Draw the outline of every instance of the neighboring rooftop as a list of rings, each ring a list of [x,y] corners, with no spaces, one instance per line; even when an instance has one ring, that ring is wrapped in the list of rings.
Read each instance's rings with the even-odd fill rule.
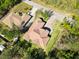
[[[32,16],[25,14],[22,15],[24,16],[20,16],[15,13],[10,13],[2,22],[7,25],[11,28],[12,28],[13,24],[14,24],[19,27],[21,26],[24,21],[24,23],[27,22],[30,18]]]

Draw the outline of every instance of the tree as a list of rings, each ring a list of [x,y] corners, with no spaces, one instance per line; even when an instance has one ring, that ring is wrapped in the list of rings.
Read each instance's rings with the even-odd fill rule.
[[[54,49],[50,52],[48,56],[50,56],[50,59],[73,59],[73,57],[74,57],[76,52],[71,50],[60,50],[56,48]],[[77,55],[78,57],[78,54]]]
[[[38,48],[40,49],[34,48],[30,53],[31,58],[34,59],[45,59],[46,57],[46,55],[44,51],[42,50],[44,49]]]
[[[48,22],[46,21],[50,18],[48,17],[51,17],[52,13],[52,11],[46,11],[46,9],[43,13],[42,11],[41,14],[44,20],[44,21]]]
[[[57,54],[57,55],[59,58],[60,59],[72,59],[73,57],[74,52],[70,50],[60,50]]]
[[[57,54],[58,51],[55,47],[53,50],[48,53],[48,57],[51,59],[58,59]]]
[[[11,48],[12,47],[10,47],[4,51],[3,52],[0,56],[0,59],[12,59],[12,57],[16,55],[17,51],[21,48],[17,45],[15,45],[15,46]]]
[[[79,59],[79,51],[78,51],[74,53],[73,59]]]
[[[74,16],[74,18],[73,16],[71,21],[66,20],[68,19],[63,19],[65,20],[63,24],[64,32],[65,32],[64,35],[62,35],[60,42],[63,42],[59,44],[62,44],[64,46],[65,45],[68,49],[72,48],[70,49],[77,51],[75,50],[79,50],[78,46],[79,48],[79,41],[78,43],[79,37],[79,25],[78,27],[79,21],[79,17],[78,16]]]
[[[7,14],[8,11],[15,5],[21,2],[21,0],[0,0],[0,18],[1,18],[6,14]]]

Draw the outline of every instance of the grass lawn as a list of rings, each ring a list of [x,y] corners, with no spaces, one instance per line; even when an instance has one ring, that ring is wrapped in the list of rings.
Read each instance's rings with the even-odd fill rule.
[[[4,35],[6,39],[9,39],[7,40],[12,41],[14,37],[18,36],[19,34],[20,36],[20,32],[16,26],[13,27],[13,29],[11,29],[6,25],[4,23],[0,23],[0,34]]]
[[[0,45],[5,43],[0,37]]]
[[[33,7],[23,2],[21,2],[21,3],[13,7],[15,8],[12,8],[11,13],[12,11],[15,12],[19,12],[28,13],[30,9],[31,11],[32,8]]]
[[[67,15],[76,15],[76,14],[79,14],[78,10],[79,10],[79,7],[76,7],[76,6],[74,7],[74,5],[76,5],[76,3],[74,2],[74,0],[68,0],[68,1],[65,0],[56,0],[56,1],[55,0],[31,0],[46,7],[51,8],[53,10],[57,11],[57,12],[60,12]],[[62,2],[64,2],[62,3]],[[76,0],[75,1],[76,1]],[[47,1],[48,1],[48,2]],[[69,2],[68,2],[69,1]],[[67,2],[68,2],[68,3]]]
[[[50,39],[49,39],[48,43],[46,47],[46,51],[47,53],[52,50],[55,44],[60,37],[61,37],[62,33],[61,23],[57,22],[53,27],[54,29]]]

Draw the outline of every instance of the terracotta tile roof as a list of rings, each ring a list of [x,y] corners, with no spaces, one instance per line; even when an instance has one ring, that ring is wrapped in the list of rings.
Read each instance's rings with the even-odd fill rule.
[[[30,31],[26,32],[24,36],[23,36],[26,40],[31,39],[33,43],[37,44],[37,45],[42,47],[43,49],[46,44],[49,38],[48,36],[48,32],[41,28],[43,27],[45,23],[43,22],[41,21],[43,20],[36,20],[32,25],[29,30]],[[28,37],[28,39],[25,38]]]
[[[27,22],[30,18],[32,16],[28,15],[25,14],[22,18],[22,22],[23,21]]]
[[[11,20],[11,17],[12,13],[11,13],[6,17],[4,18],[2,22],[7,25],[8,25],[11,29],[13,24],[13,20]]]
[[[43,22],[41,22],[43,21],[39,19],[39,20],[34,22],[30,28],[29,31],[32,30],[30,31],[36,30],[42,28],[45,23]]]
[[[47,37],[48,37],[48,32],[43,29],[41,29],[39,30],[40,34],[40,35],[42,38]]]
[[[21,26],[23,21],[26,22],[29,20],[30,20],[31,15],[30,17],[30,15],[25,15],[27,14],[23,15],[23,17],[18,15],[14,13],[11,13],[2,21],[11,28],[12,28],[13,24],[13,22],[16,26],[20,27]]]
[[[11,18],[13,21],[13,22],[16,26],[20,26],[21,24],[21,17],[18,16],[14,14],[12,14]]]

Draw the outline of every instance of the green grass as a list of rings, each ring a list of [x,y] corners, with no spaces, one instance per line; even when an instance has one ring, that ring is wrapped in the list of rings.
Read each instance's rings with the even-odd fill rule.
[[[54,28],[53,32],[50,39],[49,39],[48,43],[46,47],[46,51],[47,53],[52,50],[55,44],[60,37],[61,37],[62,33],[60,32],[62,32],[61,23],[59,23],[57,22],[53,28]]]
[[[0,23],[0,34],[3,34],[7,40],[8,39],[10,41],[12,41],[14,37],[15,37],[19,35],[20,35],[20,31],[17,29],[19,28],[14,25],[13,29],[11,29],[6,25],[4,23]]]
[[[79,0],[31,0],[37,3],[45,6],[46,7],[51,8],[56,11],[63,12],[69,14],[73,14],[74,13],[79,15],[79,10],[78,12],[79,8],[79,2],[78,4]]]
[[[1,38],[0,40],[0,45],[5,43]]]
[[[28,13],[31,8],[32,10],[32,6],[29,5],[23,2],[21,2],[21,3],[15,6],[14,5],[14,9],[13,7],[11,13],[12,11],[15,12],[19,12]]]
[[[76,42],[70,43],[72,42],[67,43],[67,44],[71,50],[75,51],[79,51],[79,42],[78,41]]]
[[[21,0],[0,0],[0,16],[2,17],[7,14],[10,9],[15,5],[21,2]]]
[[[44,21],[47,22],[49,18],[49,17],[53,14],[48,11],[37,10],[39,11],[36,12],[36,16],[34,17],[38,18],[39,17],[43,18]]]

